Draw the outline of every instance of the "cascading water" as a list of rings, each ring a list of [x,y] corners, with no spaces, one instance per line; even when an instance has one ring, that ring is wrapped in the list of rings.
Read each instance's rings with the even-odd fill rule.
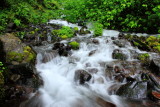
[[[42,78],[43,82],[43,86],[40,87],[38,95],[35,95],[35,97],[32,97],[32,103],[30,102],[25,105],[26,106],[51,107],[109,107],[113,107],[113,105],[109,106],[101,104],[99,103],[97,99],[102,99],[107,102],[110,102],[114,104],[118,107],[128,107],[127,102],[126,102],[119,97],[115,95],[110,95],[109,92],[109,87],[114,84],[116,84],[116,82],[113,80],[105,76],[106,63],[110,63],[117,60],[112,58],[112,54],[114,50],[120,48],[114,44],[113,43],[113,39],[112,41],[111,37],[117,37],[119,33],[120,32],[114,31],[110,31],[104,30],[103,35],[104,36],[93,38],[99,41],[100,42],[96,44],[91,41],[94,39],[89,36],[78,36],[72,39],[71,41],[75,40],[79,40],[80,42],[80,47],[79,49],[74,51],[72,49],[72,53],[70,56],[66,57],[57,55],[58,56],[51,57],[49,58],[54,58],[53,59],[46,63],[42,63],[42,55],[40,54],[37,55],[37,66],[36,64],[37,71]],[[98,70],[94,73],[89,72],[92,76],[91,80],[82,85],[77,81],[75,81],[75,71],[80,70],[84,70],[89,71],[89,69],[94,69]],[[126,42],[125,47],[121,48],[126,55],[128,61],[132,61],[134,60],[130,54],[130,50],[134,50],[136,51],[138,50],[132,47],[131,47],[130,43]],[[68,26],[73,27],[77,26],[77,25],[66,23],[68,22],[52,20],[50,23],[62,24]],[[88,55],[91,51],[95,51],[92,55]],[[62,43],[66,43],[68,41],[61,41]],[[122,83],[117,83],[119,84],[124,84]],[[81,28],[80,26],[77,27]]]

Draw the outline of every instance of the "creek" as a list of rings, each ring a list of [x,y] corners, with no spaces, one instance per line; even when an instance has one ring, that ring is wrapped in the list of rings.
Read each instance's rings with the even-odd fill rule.
[[[140,78],[139,73],[143,68],[139,68],[139,60],[135,58],[135,53],[146,53],[145,51],[141,51],[137,48],[131,46],[130,42],[126,41],[127,40],[122,40],[122,47],[117,46],[113,41],[119,40],[118,36],[120,32],[111,30],[104,30],[102,36],[92,38],[93,33],[85,35],[78,35],[68,40],[63,40],[59,42],[65,44],[71,41],[77,41],[81,44],[78,50],[71,50],[69,55],[67,56],[54,55],[48,54],[48,61],[44,64],[42,60],[44,56],[40,52],[37,56],[37,60],[36,69],[43,81],[43,86],[39,87],[38,94],[33,94],[30,99],[24,104],[25,106],[36,107],[116,107],[151,107],[146,104],[150,103],[154,103],[149,101],[142,97],[144,92],[138,92],[136,96],[140,96],[140,99],[129,99],[116,95],[114,91],[118,89],[116,88],[127,83],[127,81],[125,78],[119,81],[115,80],[116,75],[115,70],[112,70],[108,74],[107,71],[111,68],[115,69],[118,65],[125,75],[129,75],[133,78]],[[113,51],[117,49],[121,50],[125,56],[125,61],[120,61],[119,59],[113,58]],[[49,23],[59,24],[72,27],[78,27],[79,29],[82,27],[75,24],[72,24],[65,21],[57,20],[51,20]],[[51,50],[54,45],[48,45],[45,47],[43,47],[43,50]],[[79,72],[87,72],[83,76],[81,75],[75,74]],[[149,53],[152,59],[155,55],[155,53]],[[130,69],[134,68],[134,71],[131,71],[126,67],[127,65]],[[123,62],[125,62],[125,66],[121,66]],[[130,63],[137,63],[131,66]],[[81,83],[81,78],[85,80]],[[89,29],[90,25],[87,26]]]

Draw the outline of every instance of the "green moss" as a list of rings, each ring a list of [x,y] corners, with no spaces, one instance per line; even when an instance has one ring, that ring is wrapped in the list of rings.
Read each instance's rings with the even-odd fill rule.
[[[139,60],[143,62],[146,61],[148,61],[150,57],[148,53],[142,53],[144,54],[140,54],[138,57]]]
[[[74,36],[74,32],[70,27],[66,26],[62,26],[62,28],[58,30],[58,32],[57,33],[60,38],[62,36],[65,35],[69,38],[70,38]]]
[[[20,62],[23,60],[23,54],[22,53],[18,53],[13,51],[8,53],[7,54],[7,62],[15,61]]]
[[[94,31],[94,35],[95,37],[100,36],[102,35],[103,31],[103,25],[99,23],[97,23],[97,22],[93,24],[94,28],[93,26]]]
[[[35,31],[31,31],[30,34],[33,34],[31,35],[35,34]]]
[[[26,62],[29,62],[34,60],[36,56],[35,54],[29,46],[27,46],[23,48],[23,57]]]
[[[78,42],[74,41],[72,42],[70,42],[69,45],[71,45],[72,49],[76,49],[74,50],[79,49],[80,44]]]
[[[139,43],[137,42],[133,42],[135,46],[139,46]]]
[[[154,49],[158,52],[160,52],[160,45],[156,46],[152,48]]]
[[[4,83],[4,77],[2,72],[0,72],[0,85],[3,85]]]
[[[65,35],[61,35],[63,36],[59,36],[63,39],[67,39],[69,37]]]
[[[23,52],[21,53],[14,52],[14,51],[7,53],[7,62],[10,62],[15,61],[19,63],[25,62],[26,63],[34,60],[36,55],[35,54],[29,46],[25,46],[23,49]]]
[[[79,30],[78,27],[74,27],[74,29],[73,27],[74,31],[78,31]]]

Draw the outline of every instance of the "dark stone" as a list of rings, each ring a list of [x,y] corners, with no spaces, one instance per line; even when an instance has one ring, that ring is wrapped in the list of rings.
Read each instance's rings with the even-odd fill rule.
[[[150,66],[149,67],[152,72],[158,76],[160,76],[160,58],[155,58],[157,59],[152,59],[150,63]]]
[[[111,37],[112,40],[116,40],[116,37]]]
[[[120,34],[119,32],[118,38],[120,39],[124,39],[125,35],[125,34],[121,32]]]
[[[123,82],[125,76],[122,74],[118,74],[120,75],[116,75],[114,78],[115,80],[119,82]]]
[[[95,44],[99,44],[99,41],[97,39],[93,39],[92,42]]]
[[[142,42],[141,40],[137,39],[135,39],[135,38],[131,40],[132,45],[136,46],[140,49],[146,51],[150,51],[150,49],[147,44]],[[135,42],[139,44],[137,45],[135,45]]]
[[[121,50],[117,49],[115,49],[112,54],[112,58],[115,59],[126,60],[127,58],[127,57]]]
[[[97,50],[92,50],[94,51],[89,52],[88,56],[91,56],[96,53]]]
[[[90,75],[87,71],[83,70],[76,70],[75,72],[75,76],[74,77],[75,81],[79,81],[79,84],[83,84],[87,81],[88,81],[92,78],[91,73]]]
[[[128,82],[132,82],[136,81],[136,79],[129,76],[127,77],[126,78],[127,83]]]
[[[147,82],[146,81],[142,81],[138,82],[134,81],[136,82],[131,82],[121,86],[116,93],[117,95],[122,96],[127,98],[140,99],[147,98],[148,91],[147,88]]]
[[[98,71],[98,69],[96,68],[90,68],[88,69],[87,69],[89,73],[97,73]]]
[[[125,47],[126,43],[126,41],[125,40],[121,41],[123,40],[119,41],[121,40],[117,40],[113,41],[114,44],[120,47]]]

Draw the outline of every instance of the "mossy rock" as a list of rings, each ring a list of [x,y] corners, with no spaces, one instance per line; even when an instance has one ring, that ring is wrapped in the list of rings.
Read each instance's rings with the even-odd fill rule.
[[[69,44],[72,48],[72,49],[76,50],[79,49],[80,44],[78,42],[74,41],[70,42]]]
[[[34,60],[36,56],[32,49],[30,48],[32,47],[27,46],[23,43],[22,43],[20,39],[13,34],[6,33],[8,34],[2,35],[0,38],[1,43],[2,41],[4,51],[6,55],[6,62],[11,64],[16,65],[23,63],[29,63]]]
[[[138,58],[141,62],[145,64],[149,63],[150,55],[147,53],[142,53],[144,54],[140,54],[139,53]]]

